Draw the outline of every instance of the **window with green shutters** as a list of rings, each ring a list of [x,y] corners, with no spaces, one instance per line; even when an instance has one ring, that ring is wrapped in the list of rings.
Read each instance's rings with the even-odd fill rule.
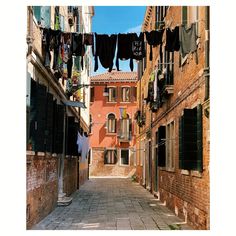
[[[158,166],[163,167],[167,166],[166,165],[166,127],[164,126],[160,126],[158,129]]]
[[[199,103],[199,105],[193,109],[184,109],[184,113],[182,117],[180,117],[179,122],[179,168],[181,169],[202,171],[203,169],[202,156],[202,107]]]

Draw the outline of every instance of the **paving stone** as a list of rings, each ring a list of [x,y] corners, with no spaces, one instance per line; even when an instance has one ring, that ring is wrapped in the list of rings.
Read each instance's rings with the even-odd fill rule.
[[[150,193],[138,184],[133,182],[129,179],[113,179],[105,178],[103,179],[91,179],[84,184],[80,189],[73,194],[73,200],[70,206],[64,207],[57,207],[53,212],[32,228],[35,230],[45,230],[49,229],[64,230],[136,230],[157,230],[161,229],[166,230],[170,230],[169,225],[179,222],[184,222],[180,219],[172,212],[153,197],[151,193]],[[181,225],[182,229],[191,229],[191,227],[187,225]],[[151,207],[150,204],[156,204]]]

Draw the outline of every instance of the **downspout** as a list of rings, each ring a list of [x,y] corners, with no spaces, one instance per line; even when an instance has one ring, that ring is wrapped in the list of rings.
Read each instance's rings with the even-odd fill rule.
[[[210,35],[209,28],[209,12],[210,14],[209,6],[206,6],[205,9],[205,66],[204,70],[205,78],[205,97],[204,101],[207,101],[209,98],[209,94],[210,78],[210,74],[209,57],[209,40]]]

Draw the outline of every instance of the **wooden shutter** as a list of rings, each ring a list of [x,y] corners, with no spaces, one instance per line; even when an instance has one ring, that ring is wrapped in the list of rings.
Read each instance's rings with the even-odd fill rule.
[[[45,143],[46,147],[45,148],[47,152],[52,152],[52,146],[53,128],[53,95],[49,93],[47,93],[47,97],[46,114],[46,121],[45,138]]]
[[[160,126],[158,130],[158,166],[164,167],[166,164],[166,146],[165,142],[166,136],[166,127],[164,126]]]
[[[182,147],[183,155],[182,168],[187,170],[196,169],[197,163],[197,129],[196,131],[197,124],[196,109],[184,109],[184,113],[182,127],[182,131],[183,140]]]
[[[129,122],[129,128],[128,135],[130,141],[132,138],[132,120],[130,117]]]
[[[115,149],[114,152],[114,164],[118,163],[117,162],[117,149]]]
[[[54,127],[54,139],[53,152],[58,153],[56,154],[61,154],[63,151],[63,141],[64,123],[64,106],[59,104],[56,104],[54,118],[56,123]]]
[[[115,117],[114,121],[115,119],[114,123],[115,121],[115,134],[117,131],[117,119]]]
[[[182,115],[179,119],[179,169],[183,169],[183,162],[184,156],[183,147],[184,149],[183,144],[183,117]]]
[[[44,135],[46,120],[46,87],[42,85],[38,84],[33,80],[31,82],[31,91],[30,112],[30,131],[29,138],[31,139],[32,145],[32,150],[37,152],[38,151],[44,152],[45,150],[45,133]]]
[[[94,89],[96,88],[92,87],[90,89],[90,102],[94,102]]]
[[[200,103],[197,107],[197,159],[196,168],[198,171],[202,171],[203,169],[203,155],[202,138],[202,106]]]
[[[107,164],[107,160],[108,150],[105,149],[104,152],[104,164]]]

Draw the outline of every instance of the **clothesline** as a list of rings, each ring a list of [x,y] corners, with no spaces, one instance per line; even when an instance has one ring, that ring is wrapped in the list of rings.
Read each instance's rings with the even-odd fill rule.
[[[171,27],[169,26],[173,23],[170,23],[170,25],[169,25],[164,26],[159,29],[153,29],[150,31],[141,31],[137,32],[137,31],[132,32],[128,32],[128,33],[142,33],[146,32],[157,31],[166,29],[170,28],[169,29],[173,27]],[[97,35],[97,32],[92,32],[94,31],[88,32],[68,32],[60,30],[61,32],[66,34],[69,33],[86,34],[94,34],[96,33]],[[179,26],[184,26],[186,25],[182,22],[187,22],[187,20],[186,20],[179,23],[175,23],[175,26],[173,26],[174,29],[174,27]],[[202,22],[200,21],[204,22],[206,21],[202,19],[198,20],[197,20],[189,24],[192,25],[193,23]],[[116,33],[110,33],[107,35],[116,34],[126,34],[127,32],[119,32],[120,33],[114,32]],[[47,27],[39,26],[40,29],[49,29],[54,30],[56,29],[52,29]],[[167,21],[156,21],[156,23],[168,23]],[[84,24],[74,24],[77,25],[81,26]],[[104,34],[102,33],[101,33],[99,34]]]

